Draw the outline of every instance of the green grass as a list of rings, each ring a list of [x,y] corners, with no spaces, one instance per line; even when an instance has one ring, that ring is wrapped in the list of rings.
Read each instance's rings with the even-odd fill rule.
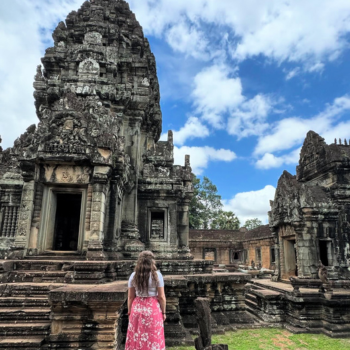
[[[259,329],[251,330],[239,330],[236,332],[229,332],[224,335],[214,335],[212,340],[213,344],[227,344],[230,350],[301,350],[341,350],[350,349],[350,339],[336,339],[330,338],[324,335],[316,334],[293,334],[284,329]],[[194,350],[194,347],[172,347],[168,350]]]

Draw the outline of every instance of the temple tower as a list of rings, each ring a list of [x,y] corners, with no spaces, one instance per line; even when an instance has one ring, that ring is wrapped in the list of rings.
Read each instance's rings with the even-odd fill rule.
[[[125,0],[92,0],[85,2],[79,10],[70,13],[65,22],[59,23],[53,34],[54,47],[48,48],[42,60],[42,66],[38,66],[34,84],[34,99],[39,123],[30,127],[25,134],[16,140],[13,148],[0,152],[1,160],[0,183],[0,245],[5,255],[11,246],[10,256],[19,258],[44,254],[75,254],[84,255],[89,259],[117,259],[134,258],[143,248],[153,249],[159,258],[174,259],[191,258],[188,247],[188,205],[192,195],[191,170],[188,157],[183,166],[173,166],[173,143],[171,131],[166,142],[159,142],[162,124],[162,117],[159,103],[160,98],[155,59],[141,28]]]

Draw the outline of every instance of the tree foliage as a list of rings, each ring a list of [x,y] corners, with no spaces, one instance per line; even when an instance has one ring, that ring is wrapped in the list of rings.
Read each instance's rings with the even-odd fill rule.
[[[222,206],[221,197],[218,193],[217,187],[205,176],[202,181],[193,174],[194,195],[190,204],[189,213],[190,229],[239,229],[239,221],[233,212],[226,212],[222,210],[223,204]]]
[[[217,187],[205,176],[202,181],[193,174],[194,195],[191,201],[189,210],[190,228],[197,229],[209,229],[211,223],[214,217],[216,217],[221,209],[222,208],[221,197],[217,192]]]
[[[251,230],[263,225],[263,223],[260,219],[256,218],[252,218],[254,219],[249,219],[245,221],[244,227],[245,227],[249,230]]]
[[[238,230],[240,226],[240,221],[232,211],[220,211],[217,216],[213,220],[211,224],[211,228],[213,229],[232,230]]]

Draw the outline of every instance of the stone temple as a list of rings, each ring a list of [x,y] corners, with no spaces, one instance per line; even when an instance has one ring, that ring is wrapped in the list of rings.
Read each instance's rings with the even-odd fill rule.
[[[35,103],[39,124],[29,127],[26,133],[16,140],[13,148],[8,149],[1,153],[0,183],[1,189],[0,205],[1,209],[0,256],[12,258],[69,252],[73,255],[82,255],[89,259],[134,259],[138,252],[147,249],[153,250],[158,258],[177,259],[190,259],[188,244],[188,204],[192,196],[191,171],[188,156],[184,162],[184,166],[173,166],[172,132],[168,133],[168,142],[158,142],[161,133],[162,119],[159,102],[160,98],[155,59],[136,19],[123,1],[86,1],[80,10],[69,14],[65,23],[61,22],[53,33],[54,47],[47,49],[35,76],[34,89]]]
[[[156,253],[158,266],[164,275],[167,300],[165,331],[167,345],[193,345],[191,333],[197,330],[194,301],[198,297],[207,297],[210,303],[213,330],[220,332],[246,327],[283,326],[297,333],[312,331],[325,333],[331,336],[350,336],[349,226],[350,156],[348,143],[327,145],[320,136],[310,131],[303,147],[296,177],[285,172],[281,177],[271,209],[269,226],[253,232],[225,232],[225,241],[214,233],[194,232],[190,243],[188,209],[193,193],[190,159],[186,155],[183,165],[174,165],[172,131],[168,133],[168,141],[159,141],[162,125],[160,98],[155,59],[140,25],[124,0],[89,0],[78,10],[70,13],[65,22],[60,22],[53,34],[54,47],[47,49],[35,76],[34,97],[39,123],[31,126],[14,143],[13,147],[0,152],[0,349],[91,349],[108,350],[123,349],[128,322],[126,309],[127,279],[133,270],[138,252],[147,249]],[[275,270],[263,275],[256,269],[231,272],[216,266],[212,260],[215,255],[232,263],[231,271],[240,260],[256,259]],[[270,254],[266,260],[261,254]]]

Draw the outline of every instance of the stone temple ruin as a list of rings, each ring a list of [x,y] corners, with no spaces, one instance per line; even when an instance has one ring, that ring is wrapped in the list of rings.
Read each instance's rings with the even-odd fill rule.
[[[322,331],[332,336],[350,335],[349,268],[349,145],[328,145],[315,133],[309,133],[304,145],[296,177],[286,173],[281,177],[270,215],[271,234],[262,234],[265,250],[272,254],[266,242],[273,246],[275,271],[272,279],[253,279],[250,273],[214,272],[212,261],[190,254],[188,206],[193,193],[190,159],[186,156],[183,166],[174,165],[172,131],[168,133],[168,141],[159,141],[162,119],[159,103],[160,99],[155,60],[140,25],[124,0],[89,0],[80,9],[69,14],[65,22],[60,22],[53,34],[54,47],[47,49],[35,76],[34,95],[39,124],[31,126],[15,142],[12,148],[0,151],[0,305],[0,349],[122,349],[128,320],[126,313],[127,279],[133,270],[136,257],[141,250],[150,249],[156,254],[158,266],[164,275],[167,300],[167,319],[165,330],[167,346],[194,344],[189,332],[197,328],[194,301],[197,297],[209,298],[213,331],[270,325],[288,326],[292,331]],[[255,252],[260,246],[257,238],[246,235],[252,243],[230,242],[239,257],[238,250]],[[330,282],[317,279],[318,259],[326,266]],[[278,282],[290,278],[289,284]],[[221,242],[223,257],[227,254]]]
[[[322,332],[333,337],[350,336],[350,232],[349,228],[350,202],[350,147],[346,141],[327,145],[323,138],[311,130],[307,135],[301,150],[299,166],[297,168],[297,175],[293,176],[285,171],[279,179],[274,201],[271,201],[271,210],[269,214],[269,223],[275,243],[274,247],[276,268],[272,281],[262,280],[247,285],[246,300],[247,309],[268,324],[283,324],[290,330],[297,333],[308,332]],[[279,281],[291,283],[278,283]],[[323,276],[319,273],[323,270]]]
[[[29,127],[26,133],[16,140],[14,147],[2,152],[1,179],[2,194],[1,199],[2,227],[0,237],[1,256],[11,258],[19,258],[63,251],[86,256],[89,260],[133,258],[145,248],[154,250],[159,258],[176,259],[186,259],[190,256],[188,248],[188,203],[192,196],[191,171],[188,157],[184,166],[174,166],[172,135],[169,131],[168,142],[158,142],[161,131],[162,119],[159,103],[160,98],[155,59],[135,17],[122,1],[86,1],[79,11],[70,13],[65,23],[61,22],[53,33],[55,47],[47,49],[42,61],[43,67],[38,66],[34,84],[35,103],[39,124]]]

